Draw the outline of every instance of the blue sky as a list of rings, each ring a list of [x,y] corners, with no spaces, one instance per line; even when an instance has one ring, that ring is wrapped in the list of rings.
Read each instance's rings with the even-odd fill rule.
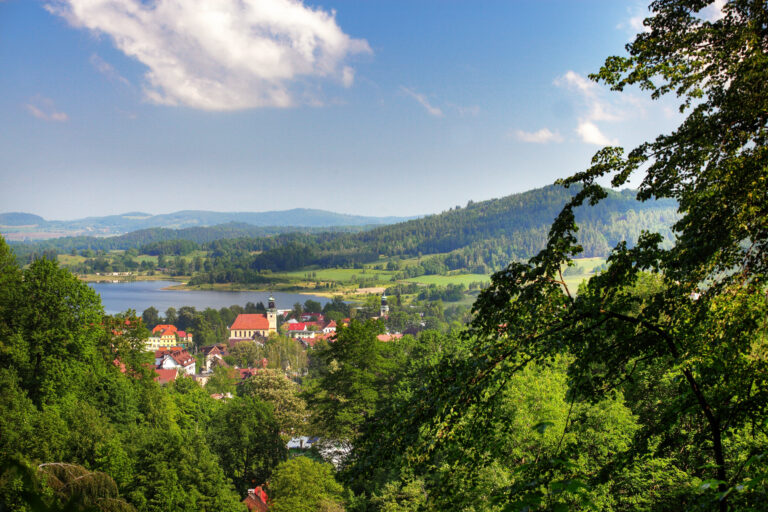
[[[652,102],[640,91],[613,93],[585,79],[609,55],[622,53],[647,9],[643,2],[612,0],[481,1],[427,0],[330,0],[309,4],[291,0],[49,0],[0,0],[0,211],[26,211],[57,220],[138,211],[161,213],[185,209],[254,211],[309,207],[363,215],[410,215],[438,212],[454,206],[539,187],[586,167],[593,153],[606,143],[630,147],[679,123],[672,102]]]

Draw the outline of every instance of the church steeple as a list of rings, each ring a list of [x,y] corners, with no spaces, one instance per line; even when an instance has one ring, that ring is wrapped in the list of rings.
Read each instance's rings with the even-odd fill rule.
[[[269,324],[269,332],[277,332],[277,311],[274,298],[271,294],[268,300],[267,317]]]
[[[384,317],[384,318],[388,317],[389,309],[389,308],[386,295],[382,294],[381,299],[380,317]]]

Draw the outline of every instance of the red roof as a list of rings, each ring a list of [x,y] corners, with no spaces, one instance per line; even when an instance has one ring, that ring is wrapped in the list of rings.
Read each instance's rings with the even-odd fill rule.
[[[337,326],[336,322],[332,320],[324,327],[327,328],[336,328]]]
[[[230,328],[230,330],[269,330],[269,322],[265,314],[239,314]]]
[[[238,371],[242,380],[246,379],[258,373],[259,369],[257,368],[239,368]]]
[[[377,340],[384,342],[393,341],[391,340],[399,339],[403,337],[403,335],[398,333],[399,334],[381,334],[377,336]]]
[[[155,371],[157,375],[154,380],[161,384],[165,384],[169,382],[173,381],[177,378],[178,374],[177,369],[157,369],[156,367]]]
[[[265,512],[269,509],[268,501],[268,497],[265,491],[260,486],[253,489],[248,489],[248,495],[243,501],[249,511]]]
[[[291,331],[302,331],[306,330],[306,324],[304,323],[298,322],[300,323],[293,323],[287,324],[288,326],[288,330]]]
[[[155,333],[159,331],[169,331],[173,333],[177,332],[177,328],[173,325],[167,324],[158,324],[153,328],[152,333]]]
[[[175,351],[179,351],[183,350],[183,348],[178,346],[174,346],[172,347],[160,347],[160,349],[156,351],[155,350],[154,357],[156,358],[160,358],[167,354],[171,353]]]

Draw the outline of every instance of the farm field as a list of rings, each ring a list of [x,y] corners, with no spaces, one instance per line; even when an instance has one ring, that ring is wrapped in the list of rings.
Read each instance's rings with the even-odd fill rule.
[[[427,284],[435,284],[441,286],[462,284],[466,286],[473,282],[490,282],[490,274],[457,274],[453,275],[425,275],[406,279],[403,281]]]
[[[389,281],[396,272],[392,271],[367,269],[341,269],[333,268],[329,269],[305,270],[276,274],[273,276],[280,277],[284,276],[296,279],[306,279],[309,275],[311,279],[325,281],[348,282],[363,279],[370,279],[375,278],[381,281]]]

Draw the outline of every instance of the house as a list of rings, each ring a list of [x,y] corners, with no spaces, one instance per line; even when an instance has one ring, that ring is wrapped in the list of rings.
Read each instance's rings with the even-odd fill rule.
[[[267,368],[268,362],[267,358],[264,358],[258,363],[260,367],[252,368],[237,368],[241,380],[244,380],[257,374],[261,370]]]
[[[171,347],[170,349],[163,347],[155,353],[155,364],[157,369],[177,369],[189,375],[194,375],[196,370],[196,359],[181,347]]]
[[[335,321],[331,320],[330,322],[323,327],[322,331],[324,334],[335,333],[337,329],[337,325]]]
[[[311,321],[324,322],[325,318],[323,314],[319,313],[303,313],[300,317],[300,321],[304,322]]]
[[[239,314],[229,329],[230,333],[229,340],[230,346],[239,341],[248,340],[252,340],[257,337],[266,338],[271,334],[277,332],[277,312],[275,305],[274,298],[269,297],[269,306],[266,314]]]
[[[286,334],[290,337],[296,339],[302,340],[313,339],[317,335],[318,331],[313,330],[309,330],[307,323],[300,322],[298,323],[287,324],[287,330]]]
[[[152,329],[152,334],[145,342],[145,349],[148,351],[155,351],[164,346],[166,347],[179,344],[183,347],[190,345],[193,340],[192,333],[178,330],[174,325],[168,324],[158,324]]]
[[[245,504],[249,511],[264,512],[268,511],[269,507],[269,501],[266,493],[261,486],[255,487],[257,488],[247,490],[247,497],[243,500],[243,504]]]
[[[215,344],[217,345],[205,346],[200,349],[201,353],[205,356],[205,361],[203,371],[208,372],[212,371],[214,366],[219,363],[223,362],[225,347],[223,344]]]
[[[288,450],[295,449],[303,450],[310,449],[319,439],[319,437],[300,436],[295,438],[290,439],[286,446]]]

